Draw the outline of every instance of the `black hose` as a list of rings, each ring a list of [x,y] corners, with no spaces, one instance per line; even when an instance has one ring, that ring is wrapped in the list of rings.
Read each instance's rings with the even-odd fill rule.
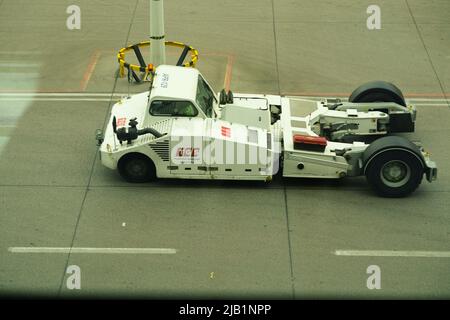
[[[145,128],[137,131],[138,135],[151,134],[155,136],[157,138],[161,138],[159,137],[165,136],[156,130],[152,128]]]

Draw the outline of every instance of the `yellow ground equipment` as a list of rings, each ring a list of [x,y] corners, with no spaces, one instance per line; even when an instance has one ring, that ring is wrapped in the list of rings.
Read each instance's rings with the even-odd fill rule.
[[[119,66],[119,77],[125,77],[125,68],[127,71],[127,75],[130,82],[134,80],[135,82],[140,83],[146,81],[150,81],[152,75],[155,68],[153,64],[146,64],[140,49],[151,45],[150,41],[145,41],[137,44],[131,45],[121,49],[117,55]],[[166,41],[164,46],[176,47],[182,49],[181,54],[176,64],[177,66],[188,67],[195,67],[198,60],[198,51],[194,48],[188,45],[178,42]],[[127,52],[134,51],[139,64],[139,65],[126,62],[125,57]],[[188,54],[190,54],[190,59],[188,62],[184,62]]]

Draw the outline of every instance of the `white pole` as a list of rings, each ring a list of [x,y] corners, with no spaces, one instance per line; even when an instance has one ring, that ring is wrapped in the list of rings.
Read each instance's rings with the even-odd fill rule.
[[[164,20],[164,15],[163,0],[150,0],[150,39],[151,43],[150,48],[150,55],[151,59],[150,63],[152,63],[155,67],[162,64],[165,64],[165,43]]]

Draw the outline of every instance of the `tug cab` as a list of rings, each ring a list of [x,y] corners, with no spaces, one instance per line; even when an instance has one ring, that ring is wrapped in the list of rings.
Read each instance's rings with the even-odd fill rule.
[[[145,125],[150,126],[155,123],[173,117],[203,118],[201,119],[212,118],[215,116],[218,109],[218,100],[210,86],[197,69],[189,68],[182,68],[174,66],[163,65],[158,68],[151,86],[148,104],[148,113],[146,117]]]

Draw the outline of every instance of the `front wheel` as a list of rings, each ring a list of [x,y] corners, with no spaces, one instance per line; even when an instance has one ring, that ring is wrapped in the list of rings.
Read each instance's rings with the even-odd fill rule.
[[[156,178],[156,171],[155,167],[153,163],[149,158],[144,155],[138,154],[130,154],[125,156],[118,162],[118,169],[120,174],[126,181],[134,183],[139,183],[148,182]]]
[[[408,195],[415,191],[422,181],[424,169],[421,160],[413,153],[406,150],[386,150],[374,156],[369,162],[366,168],[365,173],[369,184],[375,191],[378,194],[385,197],[403,197]]]

